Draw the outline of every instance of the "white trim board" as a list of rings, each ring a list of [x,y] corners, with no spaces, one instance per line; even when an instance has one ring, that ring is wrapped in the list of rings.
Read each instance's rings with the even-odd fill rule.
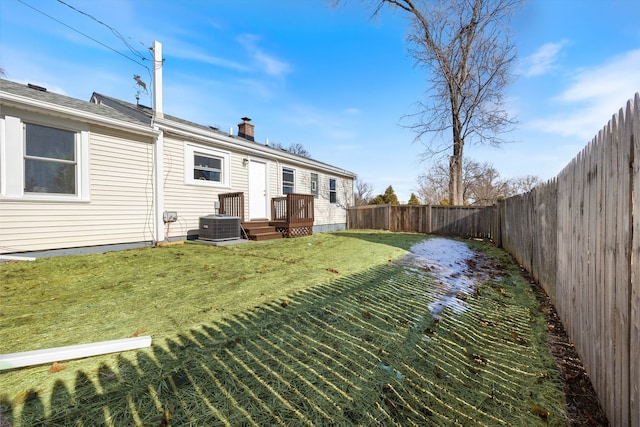
[[[105,354],[125,351],[148,347],[152,344],[150,335],[130,338],[60,347],[0,355],[0,371],[5,370],[36,365],[81,358]]]
[[[0,255],[0,262],[7,261],[34,261],[37,259],[34,257],[20,256],[4,255]]]

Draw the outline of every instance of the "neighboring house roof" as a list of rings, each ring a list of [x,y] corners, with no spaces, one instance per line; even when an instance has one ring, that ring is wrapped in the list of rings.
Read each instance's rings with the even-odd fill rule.
[[[228,140],[233,142],[237,148],[257,149],[266,154],[277,157],[287,159],[293,162],[300,163],[326,170],[346,176],[355,178],[356,174],[323,162],[297,155],[281,149],[267,146],[236,135],[231,135],[214,127],[203,125],[164,113],[162,119],[155,119],[156,123],[161,124],[176,124],[186,129],[196,130],[205,135],[216,137],[220,140]],[[151,125],[154,121],[154,111],[149,107],[143,105],[135,104],[94,92],[91,98],[92,102],[107,106],[125,114],[129,114],[142,121],[145,121]]]
[[[44,88],[36,85],[16,83],[8,80],[0,79],[0,100],[2,100],[2,104],[35,108],[39,109],[44,108],[60,112],[68,112],[72,110],[75,116],[97,122],[111,122],[115,125],[123,125],[123,123],[134,125],[138,131],[144,129],[145,132],[150,134],[151,130],[148,124],[130,115],[105,106],[50,92]]]
[[[154,113],[152,108],[144,105],[131,103],[115,98],[95,92],[94,92],[91,98],[91,102],[108,106],[124,114],[128,114],[150,124],[153,122]],[[200,129],[208,132],[212,132],[222,136],[230,136],[230,135],[215,128],[210,126],[205,126],[167,114],[163,114],[163,119]]]

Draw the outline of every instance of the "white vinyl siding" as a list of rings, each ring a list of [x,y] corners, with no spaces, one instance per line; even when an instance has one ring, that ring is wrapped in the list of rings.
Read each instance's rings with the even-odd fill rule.
[[[320,167],[312,168],[300,163],[287,161],[270,153],[250,152],[219,144],[215,140],[198,141],[197,137],[189,142],[193,147],[223,159],[221,175],[223,185],[202,185],[187,183],[186,176],[188,170],[193,178],[193,170],[185,168],[190,151],[185,149],[185,137],[165,132],[163,138],[163,167],[155,168],[153,163],[157,152],[153,135],[142,136],[132,132],[115,130],[68,120],[62,128],[77,131],[80,139],[76,160],[79,170],[77,195],[35,193],[23,194],[22,179],[16,191],[15,182],[8,182],[5,177],[17,170],[13,163],[7,165],[6,155],[23,157],[22,121],[29,121],[55,126],[54,119],[26,112],[9,117],[10,110],[6,109],[0,121],[1,148],[0,193],[0,253],[9,253],[155,241],[156,220],[162,221],[162,210],[177,212],[177,222],[163,225],[166,237],[173,238],[198,234],[199,217],[215,213],[215,204],[220,193],[241,192],[245,194],[245,219],[249,219],[248,211],[249,183],[248,163],[252,160],[264,161],[267,166],[267,199],[280,195],[282,188],[282,167],[294,170],[294,188],[297,193],[311,194],[311,174],[317,174],[319,197],[315,199],[315,224],[320,226],[346,224],[346,215],[344,191],[352,186],[352,178],[329,172]],[[329,177],[335,178],[339,204],[330,204],[327,195]],[[159,206],[155,205],[155,194],[162,195]],[[155,171],[162,171],[162,176],[156,181]],[[160,182],[163,188],[155,189],[156,182]],[[161,218],[155,217],[158,210]]]
[[[72,203],[56,200],[0,200],[0,252],[5,253],[149,241],[153,241],[153,175],[152,160],[153,148],[152,141],[132,135],[103,129],[92,129],[89,138],[91,170],[89,180],[91,184],[91,201],[84,203]]]
[[[249,220],[249,169],[248,164],[251,159],[267,162],[267,197],[270,204],[271,198],[282,194],[283,169],[294,169],[294,183],[295,193],[312,194],[311,187],[312,173],[317,176],[318,197],[314,199],[316,225],[346,225],[346,206],[352,204],[352,177],[331,173],[319,168],[314,169],[273,158],[259,157],[244,152],[218,148],[215,142],[207,143],[198,143],[194,140],[193,144],[210,148],[219,152],[228,153],[229,159],[229,180],[231,184],[228,188],[185,185],[184,172],[185,159],[184,138],[165,133],[164,140],[164,175],[162,180],[164,188],[164,210],[174,211],[178,212],[178,220],[166,227],[167,237],[172,238],[198,234],[199,217],[215,213],[214,206],[219,194],[228,193],[243,192],[245,199],[245,220]],[[329,178],[335,179],[335,188],[337,203],[329,203]]]
[[[351,205],[353,197],[352,192],[352,185],[353,179],[349,177],[344,177],[325,174],[318,170],[318,181],[319,197],[314,199],[315,220],[314,224],[318,226],[340,224],[346,224],[346,210],[347,206]],[[330,179],[335,179],[335,187],[337,203],[331,203],[329,194],[330,184]]]
[[[248,167],[243,164],[243,159],[248,157],[240,153],[214,148],[208,144],[188,143],[193,147],[195,152],[214,153],[219,156],[226,156],[228,176],[226,179],[227,185],[197,185],[202,183],[193,184],[186,179],[187,175],[193,176],[193,171],[187,161],[192,151],[186,150],[184,140],[179,137],[164,133],[164,175],[162,180],[164,188],[164,209],[177,212],[178,220],[165,227],[166,238],[181,237],[198,234],[199,222],[200,217],[216,213],[214,206],[219,194],[235,192],[245,192],[245,218],[248,218],[247,208],[248,186]],[[213,184],[208,181],[204,184]]]

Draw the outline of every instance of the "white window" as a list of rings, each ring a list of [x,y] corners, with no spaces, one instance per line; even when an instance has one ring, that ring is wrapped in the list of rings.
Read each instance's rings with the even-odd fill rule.
[[[230,187],[230,175],[229,154],[203,146],[192,144],[185,144],[185,183],[195,185],[218,187]]]
[[[330,178],[329,181],[329,199],[330,203],[337,203],[337,194],[336,179]]]
[[[222,158],[201,153],[194,153],[194,179],[209,181],[220,183],[222,182],[222,166],[223,160]]]
[[[314,196],[314,198],[318,198],[319,194],[318,187],[318,174],[316,173],[311,173],[310,176],[310,184],[311,192]]]
[[[35,115],[29,115],[22,118],[8,115],[0,119],[0,177],[0,197],[6,199],[84,201],[89,201],[89,138],[88,125],[70,121],[39,117]]]
[[[29,123],[24,123],[24,193],[36,193],[77,194],[77,174],[76,133],[66,130]]]
[[[282,168],[282,194],[284,195],[295,192],[294,191],[295,173],[294,169],[286,168]]]

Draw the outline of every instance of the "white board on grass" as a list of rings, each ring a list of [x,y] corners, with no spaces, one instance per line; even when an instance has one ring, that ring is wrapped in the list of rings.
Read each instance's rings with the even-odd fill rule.
[[[63,361],[105,354],[125,351],[148,347],[152,344],[150,335],[130,338],[100,342],[45,349],[0,355],[0,370],[4,370]]]

